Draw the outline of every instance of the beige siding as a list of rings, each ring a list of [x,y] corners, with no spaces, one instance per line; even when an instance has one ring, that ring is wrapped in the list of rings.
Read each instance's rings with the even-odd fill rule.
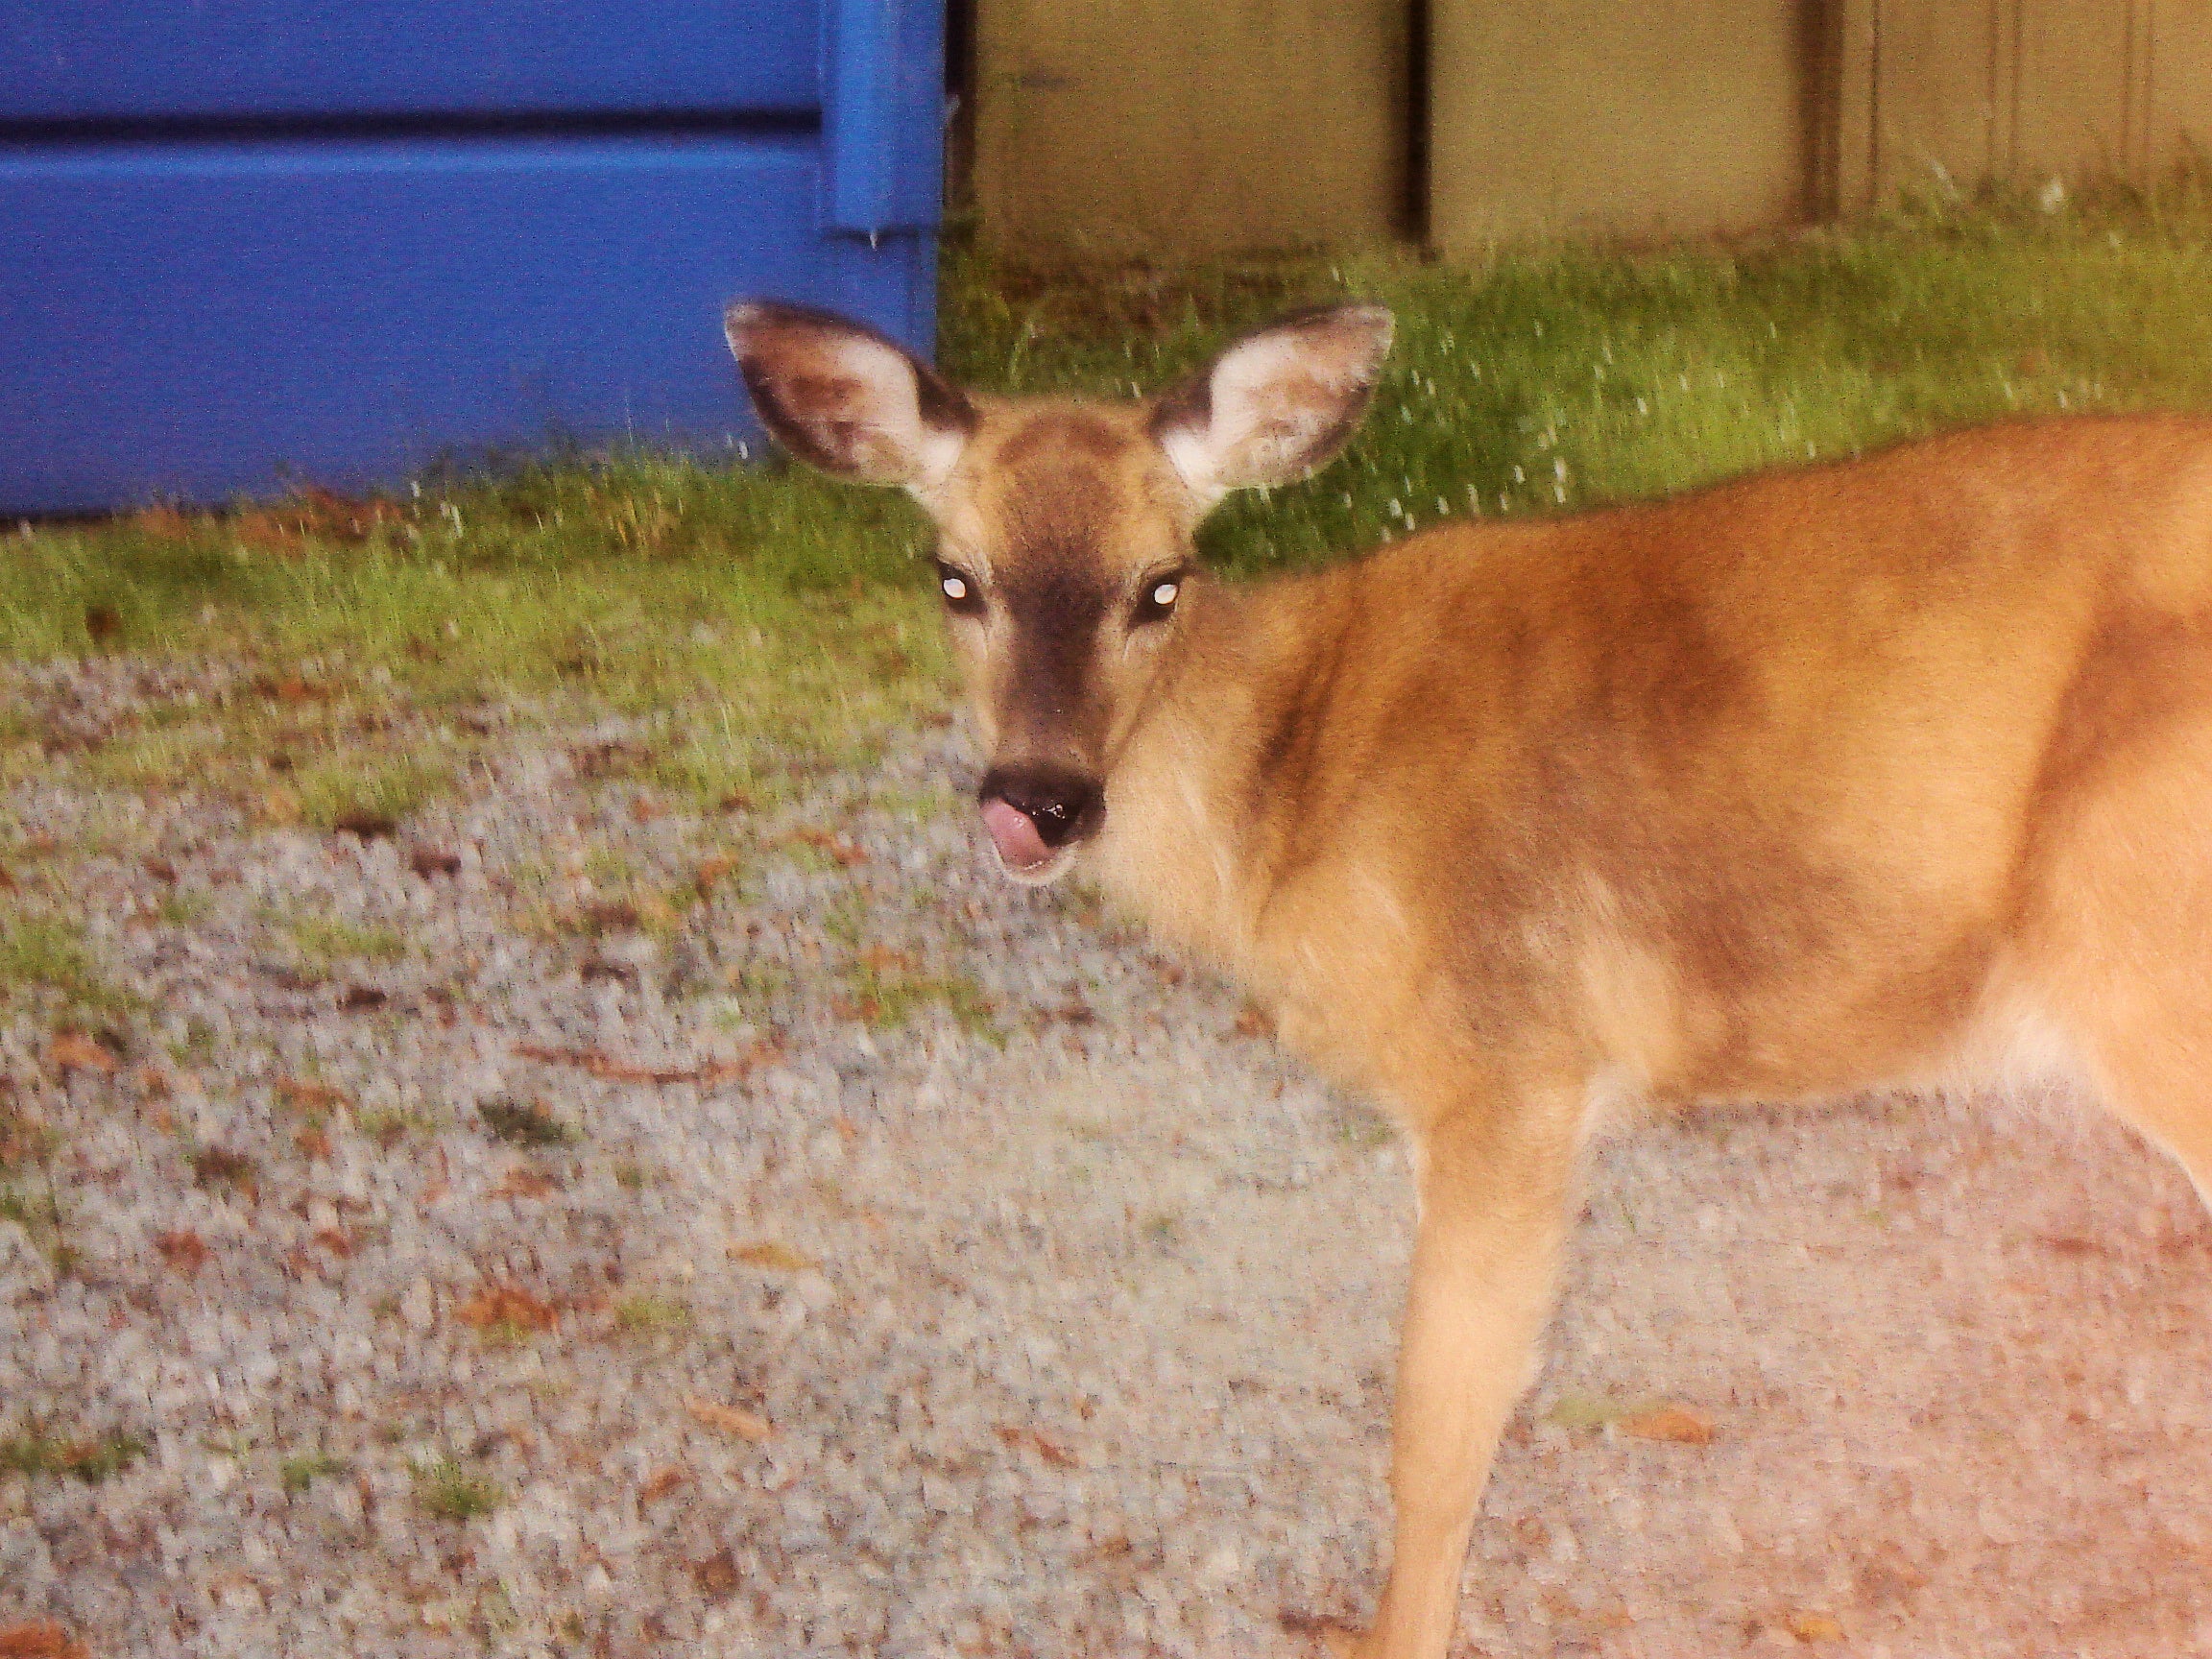
[[[1699,5],[1630,6],[1599,0],[1435,0],[1433,11],[1431,228],[1446,252],[1466,252],[1497,236],[1579,228],[1637,234],[1701,233],[1788,223],[1804,215],[1809,193],[1809,8],[1769,0],[1711,0]]]
[[[975,197],[987,242],[1035,254],[1070,251],[1176,252],[1384,242],[1398,232],[1406,188],[1407,7],[1392,0],[978,0]]]
[[[2212,135],[2212,7],[2203,0],[1843,0],[1839,202],[1847,208],[1889,201],[1901,190],[1970,186],[1987,177],[2026,183],[2117,177],[2149,183],[2179,160],[2185,134],[2201,144]]]
[[[1659,237],[1767,228],[1888,203],[1902,190],[1968,190],[1984,179],[2160,178],[2191,143],[2212,156],[2212,0],[1431,0],[1429,231],[1445,252],[1469,252],[1499,237],[1569,230]],[[986,242],[1035,257],[1070,253],[1200,255],[1239,249],[1374,245],[1401,232],[1406,195],[1411,0],[978,0],[974,195]]]

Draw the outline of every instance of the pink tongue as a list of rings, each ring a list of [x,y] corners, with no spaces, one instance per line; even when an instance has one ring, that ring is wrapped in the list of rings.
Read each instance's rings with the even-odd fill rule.
[[[1024,870],[1043,864],[1051,856],[1051,851],[1043,840],[1030,817],[1005,801],[994,798],[981,805],[983,820],[1002,861],[1011,868]]]

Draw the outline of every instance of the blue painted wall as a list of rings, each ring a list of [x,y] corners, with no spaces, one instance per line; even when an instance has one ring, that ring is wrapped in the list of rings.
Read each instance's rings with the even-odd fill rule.
[[[941,0],[484,0],[467,7],[400,0],[284,5],[269,0],[138,0],[129,8],[0,3],[0,513],[55,512],[278,493],[307,481],[347,490],[392,483],[439,460],[625,441],[720,451],[746,430],[743,398],[719,333],[721,305],[740,293],[786,297],[852,312],[926,352],[932,336],[942,108]]]

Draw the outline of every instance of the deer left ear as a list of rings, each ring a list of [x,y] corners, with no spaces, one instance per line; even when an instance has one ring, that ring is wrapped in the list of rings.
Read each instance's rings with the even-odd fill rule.
[[[1365,411],[1392,338],[1394,321],[1387,308],[1349,304],[1294,313],[1231,345],[1208,367],[1162,396],[1152,408],[1151,432],[1203,508],[1210,508],[1231,490],[1291,483],[1318,469],[1341,450]]]
[[[967,397],[889,338],[863,325],[812,309],[768,301],[741,301],[725,312],[725,331],[762,422],[776,441],[794,456],[834,476],[859,483],[899,486],[926,495],[949,475],[978,418]]]

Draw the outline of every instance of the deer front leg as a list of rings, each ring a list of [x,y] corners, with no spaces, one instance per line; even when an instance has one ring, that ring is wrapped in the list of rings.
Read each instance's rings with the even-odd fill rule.
[[[1393,1560],[1374,1627],[1364,1634],[1332,1633],[1328,1645],[1343,1659],[1444,1659],[1455,1627],[1463,1559],[1496,1445],[1516,1401],[1531,1380],[1537,1341],[1551,1310],[1575,1173],[1576,1138],[1572,1125],[1501,1125],[1447,1119],[1430,1132],[1419,1166],[1421,1210],[1403,1329],[1394,1416],[1391,1483],[1395,1508]]]

